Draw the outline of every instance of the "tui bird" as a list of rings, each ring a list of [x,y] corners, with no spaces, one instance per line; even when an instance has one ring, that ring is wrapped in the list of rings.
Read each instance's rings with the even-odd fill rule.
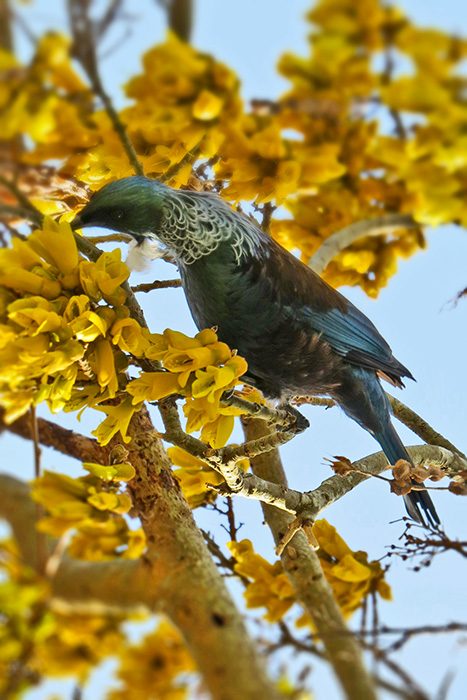
[[[175,256],[191,313],[198,328],[217,327],[219,338],[244,356],[248,363],[247,381],[262,390],[266,396],[284,401],[294,396],[329,395],[340,405],[344,412],[377,439],[391,465],[400,459],[411,460],[391,422],[389,402],[378,378],[383,378],[397,387],[403,387],[402,377],[413,378],[409,370],[394,357],[389,346],[369,319],[349,301],[247,218],[234,210],[216,194],[179,190],[143,176],[133,176],[114,181],[96,193],[74,221],[74,228],[98,226],[130,234],[140,245],[149,238],[163,243]],[[432,500],[426,491],[413,491],[404,497],[407,511],[414,520],[435,525],[440,522]]]

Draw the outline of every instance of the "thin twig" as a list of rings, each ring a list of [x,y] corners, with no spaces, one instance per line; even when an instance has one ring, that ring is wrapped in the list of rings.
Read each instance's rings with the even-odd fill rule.
[[[465,459],[467,459],[465,454],[445,437],[433,428],[418,414],[394,396],[387,394],[390,403],[395,417],[408,427],[428,444],[437,445],[445,448],[459,455]]]
[[[436,430],[425,420],[411,408],[395,397],[390,394],[386,393],[392,409],[394,416],[421,438],[428,444],[435,445],[443,447],[465,459],[467,459],[466,455],[462,451]],[[336,405],[332,399],[317,397],[294,397],[293,401],[294,405],[301,405],[308,404],[330,408]]]
[[[116,133],[125,151],[129,161],[136,175],[143,175],[144,173],[133,145],[128,135],[126,128],[121,119],[103,85],[99,71],[95,48],[96,28],[89,15],[90,4],[89,0],[68,0],[68,7],[70,27],[73,38],[73,54],[83,68],[90,82],[93,91],[100,99]]]
[[[14,196],[23,209],[27,211],[32,215],[39,221],[42,220],[43,216],[41,212],[36,208],[28,198],[16,184],[13,180],[9,179],[2,175],[0,175],[0,184],[11,192]]]
[[[266,404],[261,404],[244,399],[236,394],[228,393],[221,398],[222,405],[235,407],[241,409],[244,414],[264,420],[280,428],[292,427],[296,421],[296,415],[285,409],[276,409]]]
[[[397,686],[377,674],[373,676],[379,687],[405,700],[428,700],[426,694],[416,686],[412,678],[397,664],[393,660],[388,658],[382,652],[377,660],[387,666],[392,673],[397,676],[405,685],[401,687]],[[293,647],[298,652],[310,654],[322,659],[326,658],[322,650],[315,644],[311,640],[316,637],[312,634],[309,640],[303,640],[295,638],[286,625],[282,621],[278,623],[281,630],[281,636],[278,642],[270,646],[273,652],[282,649],[286,645]],[[359,636],[349,629],[346,634],[359,637]],[[368,650],[374,653],[374,647],[368,646]],[[361,638],[358,642],[362,643]]]
[[[132,293],[147,293],[154,290],[169,288],[177,288],[181,287],[181,280],[177,278],[178,279],[162,280],[156,280],[150,283],[144,283],[131,287]]]
[[[107,7],[100,18],[95,23],[97,34],[101,39],[119,16],[121,12],[124,2],[124,0],[110,0]]]
[[[128,243],[134,240],[132,236],[128,234],[122,233],[114,233],[110,234],[101,235],[93,236],[85,236],[86,239],[95,245],[98,244],[112,242],[119,242]]]
[[[33,445],[34,467],[34,475],[37,480],[41,475],[41,454],[37,416],[35,406],[31,405],[29,413],[31,432],[31,437]],[[47,546],[45,533],[40,532],[36,527],[37,566],[39,571],[44,572],[47,560]],[[41,504],[35,503],[36,513],[36,520],[38,521],[44,516],[44,510]]]
[[[355,222],[335,232],[326,239],[311,258],[308,264],[318,274],[322,273],[330,262],[335,258],[337,254],[354,243],[358,240],[365,237],[387,234],[399,229],[410,228],[420,228],[420,224],[413,219],[410,215],[396,213],[398,214],[389,214],[367,220]]]
[[[195,146],[191,151],[187,151],[183,157],[176,163],[171,166],[163,173],[159,177],[159,181],[166,183],[170,181],[185,165],[189,163],[193,164],[195,162],[199,152],[199,146]]]
[[[390,85],[393,79],[395,64],[393,53],[394,45],[394,26],[391,20],[390,11],[386,6],[385,10],[387,14],[387,22],[382,23],[382,31],[384,46],[384,65],[383,72],[381,76],[382,84],[386,86]],[[399,111],[393,107],[389,107],[388,109],[394,123],[396,134],[401,141],[407,140],[407,134],[405,126]]]

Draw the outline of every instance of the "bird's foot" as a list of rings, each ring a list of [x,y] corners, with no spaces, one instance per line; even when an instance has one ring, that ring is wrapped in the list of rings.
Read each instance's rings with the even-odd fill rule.
[[[309,428],[310,424],[307,418],[294,407],[291,404],[287,403],[280,408],[284,414],[284,418],[279,427],[284,432],[292,431],[298,434]]]

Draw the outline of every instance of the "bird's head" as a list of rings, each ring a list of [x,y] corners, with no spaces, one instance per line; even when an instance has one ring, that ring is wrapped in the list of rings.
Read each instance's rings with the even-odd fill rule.
[[[169,188],[160,182],[141,176],[134,176],[117,180],[105,186],[94,194],[88,203],[75,218],[72,225],[76,229],[93,226],[101,227],[129,234],[139,239],[146,234],[156,232],[165,193]]]

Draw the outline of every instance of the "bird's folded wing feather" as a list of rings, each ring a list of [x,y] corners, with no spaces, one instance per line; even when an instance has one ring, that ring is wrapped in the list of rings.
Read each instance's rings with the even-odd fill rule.
[[[401,384],[401,377],[406,376],[412,378],[411,372],[394,357],[388,344],[370,320],[349,301],[300,261],[274,243],[262,261],[260,276],[267,280],[277,292],[274,301],[284,307],[289,307],[294,318],[310,326],[310,330],[318,331],[330,345],[334,351],[345,358],[347,362],[379,372],[397,384]]]

